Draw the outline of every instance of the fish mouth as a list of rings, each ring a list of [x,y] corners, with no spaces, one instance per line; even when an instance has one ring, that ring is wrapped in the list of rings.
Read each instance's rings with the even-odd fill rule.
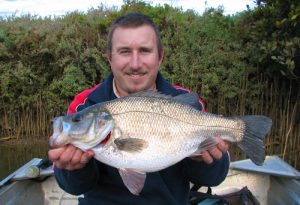
[[[101,148],[99,149],[103,149],[104,146],[110,141],[111,137],[111,132],[109,132],[107,136],[95,146],[93,148],[98,149]]]
[[[110,131],[106,138],[103,139],[105,140],[102,140],[99,144],[99,145],[103,145],[108,144],[106,143],[110,140],[111,136],[111,132]]]
[[[52,148],[57,148],[62,147],[67,144],[70,143],[70,140],[68,136],[60,135],[52,135],[50,138],[49,142],[49,146]]]

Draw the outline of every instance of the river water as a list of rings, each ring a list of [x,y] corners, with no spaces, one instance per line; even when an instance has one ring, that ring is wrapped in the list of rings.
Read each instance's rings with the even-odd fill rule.
[[[43,158],[47,157],[47,153],[49,148],[48,143],[47,141],[42,141],[36,142],[33,140],[29,140],[22,142],[18,141],[14,142],[0,142],[0,181],[2,180],[17,169],[33,158]]]

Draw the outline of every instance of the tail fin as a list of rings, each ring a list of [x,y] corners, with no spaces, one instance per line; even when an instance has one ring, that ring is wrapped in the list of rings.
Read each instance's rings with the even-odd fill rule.
[[[239,142],[238,145],[254,163],[258,165],[262,165],[264,161],[265,157],[265,150],[264,139],[265,137],[268,133],[272,125],[272,121],[269,117],[263,116],[255,116],[251,115],[253,116],[239,116],[238,118],[245,122],[245,133],[243,137],[242,141]]]

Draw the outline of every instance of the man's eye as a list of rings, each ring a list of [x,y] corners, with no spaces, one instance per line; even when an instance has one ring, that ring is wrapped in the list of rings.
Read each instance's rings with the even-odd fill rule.
[[[129,50],[122,50],[118,52],[121,54],[128,54],[129,52]]]
[[[146,54],[151,52],[151,50],[149,49],[144,48],[146,49],[141,49],[141,51],[139,52]]]

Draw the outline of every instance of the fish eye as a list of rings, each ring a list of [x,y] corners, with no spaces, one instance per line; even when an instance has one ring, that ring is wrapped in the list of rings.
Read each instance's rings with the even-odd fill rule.
[[[105,120],[110,120],[111,119],[111,115],[110,115],[106,112],[101,112],[100,115],[101,118]]]
[[[72,117],[72,122],[78,122],[82,120],[83,118],[83,116],[79,114],[74,114],[76,115]]]

